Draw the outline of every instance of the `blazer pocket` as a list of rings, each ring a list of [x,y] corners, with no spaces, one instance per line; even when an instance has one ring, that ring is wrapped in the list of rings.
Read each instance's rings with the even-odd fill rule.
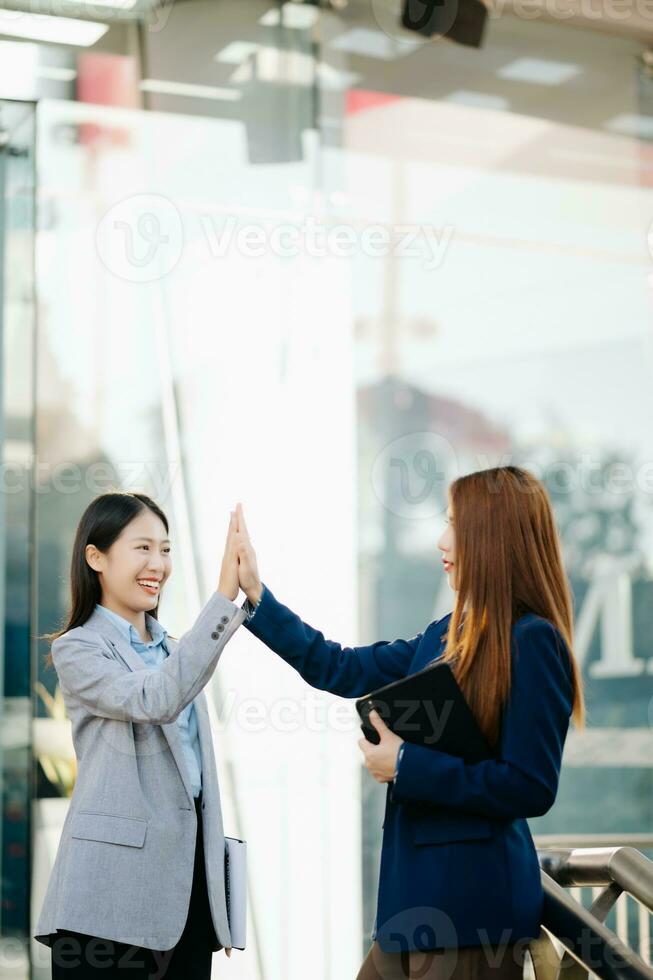
[[[136,847],[140,847],[144,845],[147,827],[147,821],[143,819],[92,811],[78,810],[73,819],[71,836],[75,838],[87,839]]]
[[[413,840],[416,845],[453,842],[467,840],[490,838],[494,836],[494,828],[490,819],[480,815],[459,813],[433,812],[422,812],[408,817]]]

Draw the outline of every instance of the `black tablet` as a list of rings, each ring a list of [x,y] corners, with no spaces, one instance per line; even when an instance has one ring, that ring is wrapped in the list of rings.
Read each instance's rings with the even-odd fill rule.
[[[367,740],[377,745],[380,737],[369,720],[369,713],[374,707],[388,727],[405,741],[438,749],[462,758],[469,764],[495,756],[477,723],[448,662],[437,661],[422,670],[391,683],[357,700],[356,707],[362,721],[361,729]]]

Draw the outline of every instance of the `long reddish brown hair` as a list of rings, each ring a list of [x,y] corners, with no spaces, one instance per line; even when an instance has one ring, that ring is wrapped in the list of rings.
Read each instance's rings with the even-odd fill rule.
[[[452,669],[479,724],[491,745],[495,746],[499,737],[502,710],[509,696],[511,679],[511,631],[515,620],[531,611],[552,623],[564,638],[571,657],[574,692],[572,717],[578,729],[585,727],[585,707],[582,676],[573,651],[573,598],[562,560],[560,541],[550,500],[543,484],[528,471],[514,466],[502,466],[475,472],[456,479],[448,488],[455,535],[456,599],[448,630],[443,660],[456,662]]]

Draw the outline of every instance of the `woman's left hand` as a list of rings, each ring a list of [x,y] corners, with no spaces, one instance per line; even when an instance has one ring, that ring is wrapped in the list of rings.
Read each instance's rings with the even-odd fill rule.
[[[238,562],[238,537],[237,532],[238,520],[235,512],[231,512],[229,525],[217,591],[233,602],[237,599],[239,589]]]
[[[386,725],[376,710],[372,710],[368,716],[375,729],[379,732],[380,740],[378,745],[373,744],[365,738],[360,739],[358,743],[365,757],[365,763],[372,776],[379,782],[383,783],[392,781],[394,777],[399,749],[404,740],[391,731]]]

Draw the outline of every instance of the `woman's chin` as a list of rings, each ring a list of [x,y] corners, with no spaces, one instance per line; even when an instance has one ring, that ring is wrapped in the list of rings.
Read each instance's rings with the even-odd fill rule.
[[[146,610],[156,607],[160,597],[160,591],[153,595],[150,595],[143,592],[140,598],[141,603]]]

